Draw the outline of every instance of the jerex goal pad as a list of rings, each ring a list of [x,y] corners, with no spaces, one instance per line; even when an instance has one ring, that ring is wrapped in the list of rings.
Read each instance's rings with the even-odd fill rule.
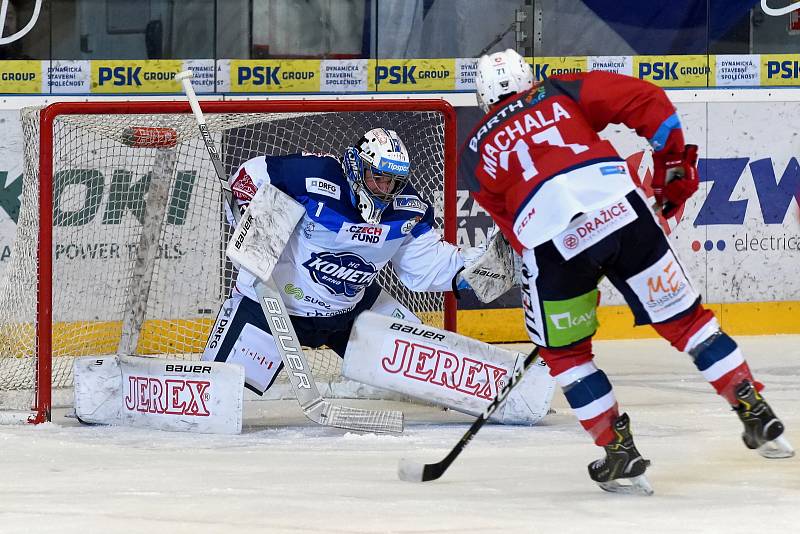
[[[0,285],[0,420],[49,421],[54,394],[58,403],[71,401],[72,359],[83,356],[134,355],[195,360],[201,353],[219,307],[229,293],[236,273],[224,254],[231,230],[224,217],[219,183],[187,102],[90,103],[59,103],[40,109],[27,108],[21,112],[25,142],[25,167],[21,207],[12,255]],[[351,100],[343,101],[212,101],[201,104],[226,174],[251,157],[306,152],[339,154],[369,129],[379,126],[396,129],[408,148],[412,163],[411,182],[436,209],[436,226],[448,241],[455,241],[455,114],[447,103],[437,100]],[[409,292],[389,268],[379,275],[381,287],[430,325],[454,329],[456,307],[450,294]],[[332,396],[359,388],[337,387],[341,361],[329,351],[309,351],[309,359],[323,395]],[[295,287],[279,287],[284,299],[301,297]]]

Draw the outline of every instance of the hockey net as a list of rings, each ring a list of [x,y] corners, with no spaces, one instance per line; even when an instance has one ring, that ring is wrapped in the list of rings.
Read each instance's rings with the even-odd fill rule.
[[[224,220],[219,183],[187,104],[179,102],[138,102],[134,103],[60,103],[41,109],[27,108],[22,111],[25,167],[21,208],[12,256],[0,288],[0,421],[18,418],[32,422],[49,420],[53,392],[71,387],[73,358],[124,353],[173,358],[199,359],[219,307],[229,293],[235,273],[223,250],[231,230]],[[448,104],[436,100],[348,101],[234,101],[202,103],[208,124],[229,175],[245,160],[261,154],[280,155],[304,151],[340,155],[367,130],[381,125],[396,130],[407,145],[412,163],[411,181],[420,193],[435,206],[437,228],[452,242],[455,236],[454,115]],[[379,276],[381,286],[430,325],[455,327],[455,307],[451,294],[410,292],[387,267]],[[337,382],[342,361],[327,349],[307,352],[317,381]],[[171,142],[147,143],[147,135],[166,135]],[[285,298],[302,298],[291,288],[282,288]]]

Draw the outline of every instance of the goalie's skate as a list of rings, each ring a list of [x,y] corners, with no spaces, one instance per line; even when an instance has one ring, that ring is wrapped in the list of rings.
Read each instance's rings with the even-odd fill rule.
[[[644,474],[646,469],[650,465],[650,461],[643,458],[634,445],[630,429],[630,421],[627,414],[622,414],[614,421],[613,428],[615,435],[614,441],[604,447],[607,456],[592,463],[588,467],[590,477],[605,491],[619,493],[646,495],[653,495],[653,489]]]
[[[742,438],[748,448],[757,450],[760,455],[767,458],[786,458],[794,456],[794,450],[788,440],[783,436],[784,430],[784,425],[776,416],[771,408],[749,381],[745,380],[736,388],[735,395],[740,404],[735,409],[744,426]]]

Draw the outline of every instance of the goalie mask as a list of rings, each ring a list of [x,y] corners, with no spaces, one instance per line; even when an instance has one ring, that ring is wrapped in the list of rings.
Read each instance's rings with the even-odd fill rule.
[[[367,132],[358,142],[355,147],[348,147],[345,151],[343,162],[344,171],[352,190],[354,204],[366,222],[372,224],[378,224],[385,209],[403,189],[409,178],[410,163],[407,149],[395,131],[381,128],[376,128]]]
[[[508,49],[502,52],[481,56],[477,63],[476,91],[478,103],[482,110],[487,113],[490,106],[497,103],[506,96],[515,94],[529,90],[533,85],[534,79],[532,69],[522,56],[512,49]]]

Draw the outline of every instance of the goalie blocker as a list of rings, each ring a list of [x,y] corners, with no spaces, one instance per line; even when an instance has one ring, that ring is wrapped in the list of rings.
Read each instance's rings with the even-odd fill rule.
[[[370,312],[364,312],[356,320],[347,346],[342,373],[347,378],[473,415],[481,415],[516,369],[522,367],[525,355],[481,342],[455,333]],[[535,424],[548,413],[555,386],[555,382],[543,361],[537,360],[490,419],[505,424]]]

